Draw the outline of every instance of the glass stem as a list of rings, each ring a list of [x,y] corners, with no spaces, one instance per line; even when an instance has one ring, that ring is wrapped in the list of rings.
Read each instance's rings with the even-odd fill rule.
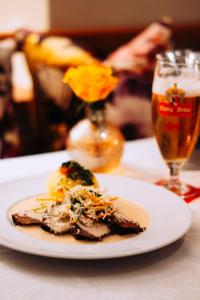
[[[179,177],[181,168],[182,167],[182,163],[172,162],[171,162],[167,163],[167,164],[169,168],[170,172],[169,184],[168,182],[169,189],[174,190],[172,189],[176,190],[181,188],[181,185]]]

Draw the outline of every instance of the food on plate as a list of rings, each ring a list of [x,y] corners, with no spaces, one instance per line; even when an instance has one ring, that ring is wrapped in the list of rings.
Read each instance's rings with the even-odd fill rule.
[[[75,161],[69,161],[63,164],[59,170],[59,175],[55,180],[51,180],[49,189],[48,185],[48,194],[37,198],[38,205],[29,209],[13,213],[12,218],[15,225],[20,225],[24,226],[33,225],[38,225],[44,230],[56,235],[71,234],[75,239],[96,241],[100,241],[106,236],[113,234],[123,235],[132,233],[137,234],[145,230],[141,225],[134,221],[134,217],[124,211],[119,204],[118,197],[112,196],[99,189],[97,179],[89,170],[85,169]],[[62,194],[57,191],[62,188]]]
[[[69,162],[64,162],[59,169],[48,177],[48,182],[47,184],[49,197],[55,200],[62,202],[64,199],[65,192],[70,189],[77,185],[89,186],[93,186],[97,187],[98,185],[97,179],[91,171],[81,166],[78,162],[72,161],[67,161]]]
[[[12,215],[13,222],[17,225],[17,224],[22,225],[40,225],[42,221],[42,216],[39,214],[35,213],[31,210],[29,211],[27,211],[22,214],[18,213]]]

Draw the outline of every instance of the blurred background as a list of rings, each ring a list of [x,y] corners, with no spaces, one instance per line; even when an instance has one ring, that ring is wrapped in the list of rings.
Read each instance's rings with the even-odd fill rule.
[[[56,30],[60,29],[65,30],[71,29],[82,30],[87,29],[91,30],[93,29],[124,28],[138,26],[145,26],[163,16],[170,16],[176,24],[188,25],[200,22],[199,12],[200,4],[198,0],[192,0],[189,2],[185,0],[152,1],[144,0],[137,1],[131,0],[104,0],[100,1],[88,0],[75,0],[71,1],[65,0],[14,0],[16,1],[9,0],[0,2],[0,29],[2,33],[12,31],[22,27],[26,27],[33,30],[47,30],[51,29]]]
[[[156,53],[171,48],[188,48],[196,50],[200,50],[200,0],[194,0],[189,1],[183,0],[152,1],[144,0],[137,1],[129,0],[72,0],[9,0],[0,2],[0,154],[1,158],[60,150],[65,148],[65,142],[71,127],[84,117],[84,111],[80,109],[80,102],[62,81],[63,74],[69,67],[92,61],[96,59],[109,64],[119,79],[120,85],[107,101],[107,119],[118,126],[127,140],[152,136],[150,107],[151,89]]]

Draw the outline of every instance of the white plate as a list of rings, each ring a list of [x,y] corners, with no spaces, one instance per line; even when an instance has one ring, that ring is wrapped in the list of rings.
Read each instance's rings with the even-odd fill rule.
[[[191,221],[191,214],[189,209],[181,198],[163,188],[158,187],[151,184],[129,178],[124,177],[101,174],[97,176],[101,187],[107,188],[109,193],[120,196],[128,200],[137,202],[149,211],[152,217],[152,221],[150,227],[145,231],[136,236],[120,241],[109,243],[79,244],[70,244],[54,243],[38,239],[25,234],[19,231],[9,222],[7,214],[11,205],[20,200],[32,195],[45,192],[46,186],[46,176],[32,177],[5,183],[0,185],[0,244],[7,247],[24,252],[39,255],[51,257],[81,259],[96,259],[113,258],[139,254],[157,249],[167,245],[175,241],[184,235],[190,227]]]

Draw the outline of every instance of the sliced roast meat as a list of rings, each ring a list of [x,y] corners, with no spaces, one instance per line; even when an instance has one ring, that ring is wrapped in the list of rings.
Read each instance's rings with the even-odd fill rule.
[[[118,210],[116,210],[111,216],[107,217],[105,221],[110,227],[113,233],[116,233],[122,235],[126,234],[133,233],[137,234],[145,230],[145,228],[142,228],[139,224],[128,218],[122,213]]]
[[[51,216],[43,220],[43,222],[41,226],[42,229],[51,233],[53,233],[57,235],[61,235],[65,234],[69,232],[71,226],[69,221],[69,217],[66,217],[61,219]]]
[[[32,225],[40,225],[42,221],[42,216],[39,214],[35,213],[31,211],[26,211],[28,212],[20,213],[21,214],[18,213],[12,214],[12,219],[15,225],[21,225],[25,226]]]
[[[49,232],[53,233],[57,235],[60,235],[68,233],[69,230],[71,225],[70,222],[70,218],[66,213],[66,204],[58,204],[53,206],[52,206],[50,210],[46,213],[44,214],[43,221],[41,227],[43,229]]]
[[[137,234],[145,230],[134,218],[134,213],[126,203],[119,199],[113,203],[113,212],[105,218],[105,215],[92,218],[92,214],[89,215],[87,210],[83,210],[79,212],[79,210],[69,211],[67,202],[60,203],[54,203],[45,207],[42,212],[38,209],[30,210],[25,210],[19,213],[12,214],[12,219],[14,224],[26,226],[31,225],[40,225],[42,229],[56,235],[61,235],[71,233],[73,237],[80,240],[99,241],[112,233],[123,235],[133,233]]]
[[[105,224],[100,222],[98,222],[84,216],[81,216],[80,220],[79,221],[76,226],[72,227],[71,230],[72,235],[77,239],[82,240],[89,240],[98,241],[102,240],[102,238],[110,234],[111,232],[110,228]]]

